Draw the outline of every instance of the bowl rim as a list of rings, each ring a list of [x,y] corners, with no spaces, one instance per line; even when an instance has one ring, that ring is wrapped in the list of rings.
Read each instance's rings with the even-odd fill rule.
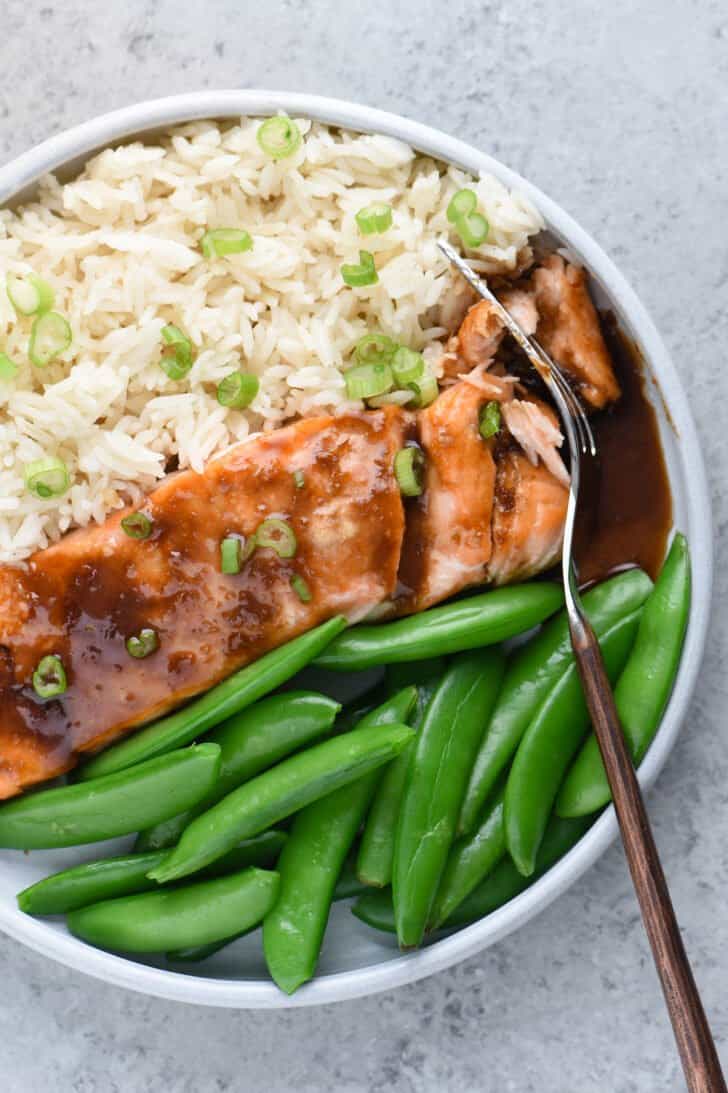
[[[282,90],[204,90],[140,102],[97,117],[54,136],[0,168],[0,205],[43,176],[116,141],[185,121],[267,115],[281,111],[364,132],[378,133],[400,139],[424,152],[475,173],[486,170],[525,193],[541,211],[548,224],[580,256],[619,310],[622,321],[639,345],[675,428],[680,465],[690,485],[686,498],[693,572],[693,593],[689,626],[675,688],[654,741],[640,768],[639,779],[644,790],[653,784],[674,744],[697,678],[708,629],[713,570],[712,521],[706,473],[697,433],[682,385],[658,331],[633,289],[599,245],[555,201],[495,158],[437,129],[396,114],[337,99]],[[573,849],[525,892],[485,918],[419,951],[361,968],[318,977],[288,998],[271,982],[203,978],[153,967],[96,949],[33,918],[14,914],[0,905],[0,929],[37,952],[104,981],[164,999],[229,1008],[285,1008],[342,1001],[401,986],[444,969],[483,950],[527,922],[578,879],[604,852],[617,834],[616,816],[611,805]]]

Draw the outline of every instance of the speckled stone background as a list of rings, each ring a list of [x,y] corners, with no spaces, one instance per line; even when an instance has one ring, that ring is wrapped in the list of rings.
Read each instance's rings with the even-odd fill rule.
[[[728,1065],[728,850],[728,676],[725,665],[728,595],[728,360],[728,9],[723,0],[434,0],[122,0],[4,0],[0,6],[0,157],[3,161],[67,126],[135,100],[204,87],[266,87],[324,93],[362,101],[424,120],[480,145],[531,178],[569,209],[619,263],[657,319],[684,379],[704,442],[713,493],[717,555],[715,613],[702,678],[681,741],[650,799],[651,814],[696,973]],[[7,939],[0,940],[0,1085],[3,1093],[200,1093],[265,1089],[267,1093],[476,1093],[654,1093],[682,1088],[670,1033],[620,849],[616,846],[572,890],[520,933],[451,971],[385,996],[315,1010],[252,1014],[187,1007],[136,996],[51,964]]]

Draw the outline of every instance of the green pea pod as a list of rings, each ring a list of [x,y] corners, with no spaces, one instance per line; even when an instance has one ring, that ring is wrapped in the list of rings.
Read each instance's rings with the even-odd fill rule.
[[[452,841],[467,781],[483,730],[496,699],[504,668],[504,656],[499,647],[460,654],[453,659],[429,703],[410,763],[396,831],[392,879],[398,938],[403,947],[417,946],[422,939]]]
[[[193,805],[208,793],[218,777],[220,762],[220,747],[210,743],[187,748],[148,761],[129,771],[123,771],[98,779],[93,785],[75,784],[38,792],[11,801],[0,808],[0,847],[20,849],[48,849],[79,845],[128,834],[158,822]]]
[[[472,772],[458,823],[459,833],[467,833],[477,824],[483,807],[494,786],[512,758],[525,731],[543,700],[573,660],[567,615],[563,612],[552,620],[530,641],[515,652],[509,661],[499,699],[483,738]],[[634,568],[600,584],[584,595],[584,605],[596,633],[600,638],[612,624],[640,607],[649,594],[653,583],[643,571]]]
[[[221,747],[221,763],[218,781],[206,798],[193,809],[140,834],[134,850],[145,851],[165,848],[175,845],[193,817],[204,811],[245,781],[328,732],[341,708],[339,703],[324,695],[308,691],[290,691],[267,697],[229,719],[215,729],[207,738]]]
[[[71,933],[92,945],[113,951],[141,953],[160,952],[210,944],[251,928],[262,920],[276,900],[279,887],[278,873],[250,868],[235,874],[169,890],[149,892],[101,902],[68,913],[67,923]]]
[[[198,737],[214,726],[252,704],[279,686],[305,667],[347,624],[345,617],[337,616],[263,656],[240,670],[181,708],[101,753],[86,763],[78,774],[79,780],[88,780],[132,766],[142,761],[165,753]]]
[[[227,939],[206,946],[202,946],[169,952],[165,955],[169,962],[191,963],[198,963],[207,959],[250,932],[246,930]],[[338,901],[360,896],[368,890],[367,886],[361,883],[356,876],[353,859],[349,857],[345,862],[335,886],[333,900]]]
[[[689,614],[691,582],[688,545],[683,535],[676,534],[667,558],[643,612],[634,647],[615,690],[616,707],[636,766],[640,764],[656,732],[669,697],[678,667]],[[566,817],[589,815],[610,803],[611,794],[596,739],[592,734],[587,740],[567,776],[556,803],[557,814]]]
[[[369,810],[361,840],[357,863],[357,875],[364,884],[382,887],[391,884],[396,828],[413,749],[412,744],[387,766],[382,775]],[[437,686],[444,667],[444,660],[400,666],[400,671],[387,673],[388,684],[420,679],[417,689],[417,703],[412,724],[416,731],[420,729],[425,710]]]
[[[376,784],[377,772],[373,771],[359,780],[309,805],[297,814],[278,864],[281,880],[280,894],[274,906],[267,914],[263,924],[263,946],[268,969],[274,981],[286,994],[291,994],[314,974],[333,898],[337,878],[369,805]]]
[[[563,820],[553,817],[549,824],[538,855],[536,872],[528,879],[519,873],[509,857],[504,857],[500,862],[455,909],[444,924],[446,928],[461,927],[477,921],[508,903],[537,880],[575,845],[591,825],[591,819]],[[396,933],[394,909],[390,889],[371,889],[356,900],[351,911],[362,921],[376,929],[390,933]]]
[[[443,925],[452,913],[495,867],[506,853],[506,847],[503,817],[503,803],[505,791],[505,781],[503,781],[484,811],[479,824],[473,832],[455,842],[451,849],[430,916],[430,928],[435,929]]]
[[[271,976],[280,988],[290,994],[313,976],[317,962],[337,883],[346,859],[369,806],[377,783],[378,771],[374,770],[362,778],[307,806],[295,817],[287,845],[277,863],[282,883],[278,899],[263,923],[264,952]],[[417,693],[415,687],[406,687],[365,717],[359,728],[392,723],[395,719],[404,720],[413,709]]]
[[[567,770],[589,728],[590,718],[576,664],[572,664],[546,698],[522,738],[507,780],[504,808],[504,825],[507,848],[516,867],[525,877],[535,871],[537,853],[557,795]],[[599,640],[608,677],[613,685],[628,658],[639,624],[641,610],[630,614],[610,628]]]
[[[238,788],[211,809],[194,819],[164,863],[152,872],[153,879],[163,883],[195,872],[224,853],[242,839],[257,834],[321,797],[361,777],[390,760],[404,748],[413,735],[413,730],[400,723],[358,729],[315,745],[287,759]]]
[[[158,888],[156,882],[149,879],[146,874],[163,861],[166,855],[163,850],[154,853],[134,854],[86,863],[57,873],[43,879],[18,894],[17,901],[21,911],[34,915],[64,914],[93,903]],[[286,840],[285,832],[271,830],[243,843],[212,864],[202,875],[207,876],[223,875],[251,866],[273,866]]]
[[[562,587],[550,582],[533,582],[496,589],[424,611],[416,615],[388,623],[358,625],[336,638],[317,658],[316,663],[328,669],[342,672],[357,671],[381,665],[424,659],[495,644],[522,633],[541,623],[564,603]]]

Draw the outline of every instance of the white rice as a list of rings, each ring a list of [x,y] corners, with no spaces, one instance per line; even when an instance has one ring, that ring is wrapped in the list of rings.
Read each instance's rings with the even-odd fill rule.
[[[16,211],[0,211],[0,347],[20,368],[14,379],[0,382],[0,561],[20,561],[73,527],[99,520],[153,488],[172,458],[199,471],[210,457],[257,431],[273,429],[290,418],[347,408],[343,371],[356,341],[369,330],[381,330],[424,354],[438,371],[453,277],[435,242],[451,229],[444,214],[452,194],[465,184],[474,187],[491,230],[486,243],[471,255],[486,273],[512,273],[529,260],[528,238],[543,227],[539,213],[524,196],[510,192],[491,175],[475,181],[458,170],[419,155],[391,137],[356,135],[298,119],[304,139],[295,156],[275,162],[264,155],[255,139],[259,121],[245,119],[226,127],[207,121],[178,128],[157,145],[129,144],[97,154],[78,179],[63,185],[50,176],[41,185],[37,201]],[[32,272],[49,281],[56,293],[55,309],[67,317],[74,333],[71,348],[45,368],[34,367],[27,358],[31,319],[17,316],[4,291],[6,275]],[[161,327],[170,321],[182,328],[198,347],[195,365],[182,382],[171,381],[159,365]],[[24,465],[49,454],[65,461],[73,484],[63,496],[40,501],[24,485]],[[202,258],[198,243],[205,229],[238,226],[250,231],[255,245],[246,253],[212,261]],[[260,376],[260,391],[248,411],[227,410],[217,403],[215,386],[227,373],[242,368]],[[357,262],[361,246],[376,256],[379,284],[361,289],[347,288],[339,272],[342,262]],[[354,213],[375,200],[388,202],[394,209],[393,227],[382,235],[360,236]]]

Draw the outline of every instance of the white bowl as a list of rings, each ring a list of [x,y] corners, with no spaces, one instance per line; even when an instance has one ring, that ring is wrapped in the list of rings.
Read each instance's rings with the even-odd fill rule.
[[[688,632],[677,681],[658,734],[639,772],[643,788],[654,782],[675,741],[698,674],[708,623],[712,576],[712,529],[705,471],[696,433],[681,383],[655,327],[632,289],[602,250],[557,204],[497,160],[436,130],[395,115],[331,99],[282,92],[233,90],[187,94],[139,104],[100,117],[47,141],[0,170],[0,204],[30,195],[38,178],[49,171],[70,177],[101,147],[193,119],[267,115],[280,110],[357,130],[382,133],[401,139],[424,152],[473,172],[488,171],[528,194],[541,211],[550,228],[588,266],[599,302],[612,308],[623,330],[637,343],[649,367],[648,391],[658,417],[673,496],[675,525],[689,535],[693,567],[693,595]],[[99,951],[68,935],[61,921],[33,919],[18,912],[14,896],[23,887],[51,871],[94,856],[94,850],[23,854],[0,851],[0,929],[33,949],[92,976],[151,995],[200,1004],[238,1008],[272,1008],[334,1002],[393,988],[443,969],[473,955],[524,924],[573,883],[605,850],[618,832],[613,809],[609,808],[567,856],[520,896],[479,922],[406,956],[355,919],[342,904],[334,909],[317,978],[288,999],[267,979],[257,936],[242,941],[198,968],[203,974],[184,974]]]

